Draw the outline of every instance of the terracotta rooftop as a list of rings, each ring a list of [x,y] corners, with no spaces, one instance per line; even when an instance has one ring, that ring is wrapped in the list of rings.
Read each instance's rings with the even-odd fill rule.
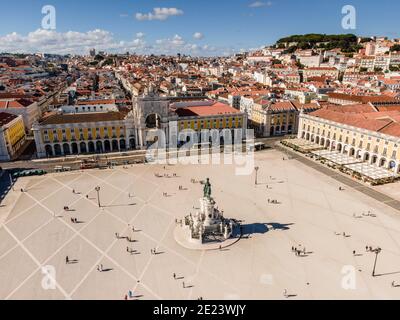
[[[366,103],[370,102],[374,103],[385,102],[394,102],[398,101],[391,97],[383,95],[369,96],[354,95],[339,93],[334,92],[332,93],[328,93],[329,98],[345,100],[357,102],[362,103]]]
[[[51,115],[41,122],[41,125],[53,125],[62,124],[87,123],[102,122],[117,121],[124,120],[126,115],[121,112],[105,112],[103,113],[92,113],[70,114],[59,114]]]
[[[108,104],[115,104],[115,100],[111,99],[104,99],[102,100],[90,100],[78,101],[78,105],[91,105]]]
[[[236,114],[240,113],[240,111],[236,109],[222,103],[217,102],[212,105],[196,106],[192,106],[180,108],[175,109],[176,114],[180,117],[201,116],[201,117],[210,116],[225,115],[232,114]]]
[[[0,125],[1,127],[7,124],[17,118],[18,118],[18,116],[8,113],[4,112],[0,112]]]
[[[25,108],[29,106],[33,103],[31,100],[23,99],[19,99],[15,100],[10,100],[0,101],[0,109],[19,108]]]
[[[312,113],[309,115],[330,121],[351,126],[358,128],[377,132],[393,136],[400,137],[400,110],[379,112],[370,105],[340,106],[329,105]]]

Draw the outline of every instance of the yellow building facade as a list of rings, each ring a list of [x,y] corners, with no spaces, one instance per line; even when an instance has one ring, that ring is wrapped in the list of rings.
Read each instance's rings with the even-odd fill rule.
[[[400,173],[400,140],[398,137],[371,130],[356,127],[310,115],[301,114],[300,117],[298,137],[319,145],[331,151],[335,151],[363,161],[369,164],[391,170],[396,174]]]
[[[226,117],[196,117],[184,119],[180,119],[178,122],[178,126],[180,131],[188,129],[191,129],[195,131],[199,131],[203,129],[216,129],[220,130],[227,129],[239,129],[243,128],[244,120],[243,116],[228,116]]]
[[[133,129],[132,131],[133,122],[128,120],[125,114],[118,112],[106,112],[102,113],[71,114],[67,115],[63,114],[58,114],[46,119],[39,124],[35,124],[33,128],[38,154],[38,157],[64,156],[68,155],[92,153],[119,152],[136,148],[136,141]]]
[[[25,126],[22,116],[16,116],[11,114],[5,113],[0,113],[0,120],[1,124],[0,133],[0,160],[7,161],[13,159],[18,153],[21,148],[24,144],[26,140]]]

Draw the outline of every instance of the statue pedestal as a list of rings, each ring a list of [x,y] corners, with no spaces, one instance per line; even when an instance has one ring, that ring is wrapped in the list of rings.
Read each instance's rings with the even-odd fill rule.
[[[202,198],[201,200],[200,198],[200,214],[203,215],[204,219],[204,226],[210,226],[215,224],[215,220],[218,219],[215,208],[215,203],[213,199],[206,198]]]
[[[216,203],[211,196],[211,185],[208,178],[204,188],[204,197],[200,199],[200,211],[185,217],[185,225],[183,228],[178,226],[175,232],[175,240],[183,246],[192,249],[213,250],[220,247],[225,247],[237,241],[238,238],[232,238],[236,224],[233,220],[225,219],[223,213],[216,208]]]
[[[202,251],[212,251],[226,248],[231,246],[237,243],[241,239],[238,237],[233,238],[231,237],[224,241],[220,242],[212,242],[204,243],[197,239],[191,239],[189,230],[180,226],[177,226],[174,231],[174,238],[177,243],[184,248],[191,250]]]

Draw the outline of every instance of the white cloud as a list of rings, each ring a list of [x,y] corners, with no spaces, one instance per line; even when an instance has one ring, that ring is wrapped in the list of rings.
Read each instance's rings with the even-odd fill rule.
[[[141,32],[137,33],[132,40],[117,40],[111,32],[98,29],[86,32],[81,32],[69,31],[64,33],[48,30],[39,29],[26,35],[22,35],[14,32],[0,37],[0,52],[25,53],[35,53],[39,52],[55,54],[88,54],[89,50],[93,48],[111,53],[123,53],[127,51],[134,52],[141,54],[160,54],[173,55],[177,53],[187,54],[195,56],[204,56],[227,55],[235,52],[234,48],[222,47],[218,47],[207,45],[200,46],[194,43],[187,42],[184,38],[177,34],[170,38],[159,39],[152,43],[148,43],[145,39],[145,34]]]
[[[168,19],[169,17],[174,16],[179,16],[184,14],[185,13],[181,10],[176,8],[154,8],[152,12],[146,14],[142,13],[137,13],[136,15],[136,19],[140,21],[147,21],[158,20],[163,21]]]
[[[248,6],[251,8],[258,8],[267,6],[271,6],[272,4],[272,2],[270,1],[266,2],[260,1],[256,1],[252,3]]]
[[[172,49],[172,51],[176,49],[182,49],[186,43],[182,37],[178,35],[175,35],[175,36],[171,38],[163,39],[156,40],[156,44],[160,47],[158,48],[165,50],[166,52],[170,52]]]
[[[197,40],[200,40],[204,38],[204,35],[202,33],[198,32],[196,32],[195,34],[194,32],[193,38]]]

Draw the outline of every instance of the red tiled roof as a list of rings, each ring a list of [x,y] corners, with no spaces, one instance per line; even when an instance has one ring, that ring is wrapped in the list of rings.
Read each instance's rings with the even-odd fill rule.
[[[270,110],[275,111],[295,111],[297,110],[295,106],[289,101],[284,101],[286,102],[278,102],[270,105]]]
[[[45,118],[41,123],[41,125],[48,125],[67,124],[86,123],[103,122],[107,122],[125,120],[126,114],[119,112],[108,112],[106,113],[102,113],[68,114],[52,114]]]
[[[377,132],[393,136],[400,137],[400,110],[378,112],[371,105],[338,106],[330,105],[309,114],[312,116],[339,123],[359,128]]]
[[[16,100],[12,100],[0,101],[0,109],[19,108],[25,108],[31,105],[33,102],[29,100],[25,99],[20,99]]]
[[[102,100],[94,100],[82,101],[78,101],[78,105],[91,105],[108,104],[115,104],[115,100],[111,99],[106,99]]]
[[[217,102],[212,105],[196,106],[192,106],[180,108],[178,108],[174,111],[178,114],[179,117],[202,116],[213,116],[220,115],[237,114],[241,112],[238,110],[222,103]]]
[[[347,94],[332,92],[334,93],[328,93],[329,98],[345,100],[363,103],[373,102],[371,103],[378,102],[395,102],[397,101],[393,98],[388,96],[383,95],[369,96],[360,96]]]
[[[9,123],[15,119],[19,117],[18,116],[8,113],[4,112],[0,112],[0,125],[1,127]]]

